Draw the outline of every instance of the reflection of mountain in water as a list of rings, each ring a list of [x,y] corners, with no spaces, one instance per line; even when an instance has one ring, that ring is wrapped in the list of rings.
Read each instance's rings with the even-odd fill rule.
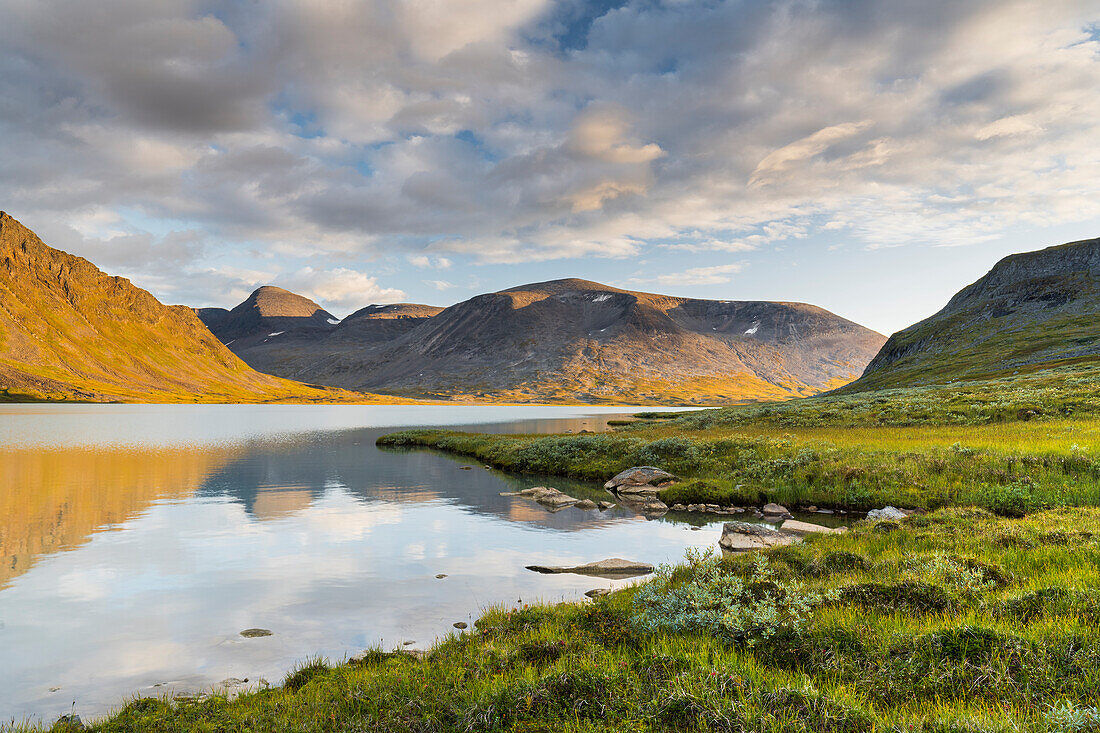
[[[579,497],[607,498],[601,489],[560,479],[514,478],[475,465],[472,470],[461,470],[469,462],[432,451],[382,452],[374,446],[375,439],[387,430],[366,429],[308,434],[286,442],[270,442],[232,447],[186,447],[155,449],[0,450],[0,588],[29,569],[38,557],[77,546],[87,541],[94,532],[113,529],[141,514],[157,501],[185,499],[194,496],[220,496],[241,503],[249,514],[263,521],[303,511],[329,489],[339,485],[361,500],[400,503],[437,501],[455,505],[467,511],[558,530],[571,530],[631,514],[623,508],[602,516],[570,508],[554,515],[529,500],[498,495],[546,481]],[[577,420],[543,421],[537,428],[558,430],[577,429]],[[513,431],[532,430],[532,424],[520,422],[506,426]]]
[[[213,471],[199,490],[199,495],[228,497],[241,502],[249,513],[263,520],[303,509],[333,486],[340,486],[363,500],[401,503],[435,501],[451,503],[480,514],[493,515],[512,521],[531,522],[547,528],[570,530],[615,517],[630,515],[625,509],[606,516],[574,509],[552,514],[530,500],[499,496],[503,493],[542,483],[529,477],[511,477],[476,465],[470,470],[462,470],[470,462],[433,451],[380,451],[373,443],[386,430],[364,429],[306,437],[292,442],[257,445]],[[546,480],[580,498],[605,499],[608,495],[593,485],[554,478]]]
[[[158,500],[184,498],[194,493],[211,472],[235,454],[232,449],[201,449],[182,448],[144,451],[124,450],[12,450],[0,452],[0,577],[0,588],[29,569],[39,556],[75,547],[86,541],[93,532],[112,528],[138,515]]]

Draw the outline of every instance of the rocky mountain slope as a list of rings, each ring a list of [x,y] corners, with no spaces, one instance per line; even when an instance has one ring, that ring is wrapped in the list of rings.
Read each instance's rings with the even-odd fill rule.
[[[952,380],[992,377],[1054,365],[1100,358],[1100,238],[1070,243],[1006,257],[997,263],[988,274],[956,294],[940,312],[891,336],[858,381],[847,387],[845,391],[942,383]]]
[[[217,340],[188,307],[166,306],[124,278],[108,276],[88,261],[50,247],[12,217],[0,211],[0,400],[59,399],[170,401],[212,401],[317,400],[348,398],[346,393],[294,383],[254,371]]]
[[[699,300],[628,291],[588,281],[571,279],[532,284],[479,296],[442,310],[418,305],[370,306],[321,332],[272,335],[256,331],[236,343],[214,318],[206,322],[234,351],[257,369],[309,382],[404,395],[520,401],[649,402],[695,404],[748,399],[775,399],[812,394],[841,385],[857,376],[885,339],[876,333],[815,306],[796,303]]]

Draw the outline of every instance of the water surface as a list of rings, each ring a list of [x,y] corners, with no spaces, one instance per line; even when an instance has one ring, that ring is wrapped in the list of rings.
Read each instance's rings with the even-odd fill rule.
[[[519,477],[487,469],[468,460],[431,451],[381,451],[373,444],[379,435],[406,426],[445,425],[503,432],[556,432],[605,429],[606,418],[627,408],[512,407],[0,405],[0,719],[50,721],[71,709],[88,718],[103,715],[132,696],[208,690],[227,678],[278,683],[295,664],[318,655],[337,661],[375,644],[426,648],[459,621],[471,623],[486,607],[580,598],[584,592],[611,582],[571,575],[540,575],[523,569],[528,564],[575,564],[614,556],[656,563],[680,559],[686,547],[717,544],[720,522],[708,523],[700,532],[670,520],[649,521],[621,507],[603,513],[569,508],[553,514],[528,500],[499,495],[535,484],[537,477]],[[599,487],[557,480],[552,484],[581,497],[608,498]],[[272,630],[270,637],[245,639],[238,632],[253,626]]]

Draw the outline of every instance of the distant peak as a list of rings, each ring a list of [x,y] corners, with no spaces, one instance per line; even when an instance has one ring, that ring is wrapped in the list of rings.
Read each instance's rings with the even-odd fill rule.
[[[572,291],[593,291],[623,293],[630,292],[597,282],[578,278],[564,278],[554,280],[532,283],[509,288],[499,292],[541,292],[556,293]]]

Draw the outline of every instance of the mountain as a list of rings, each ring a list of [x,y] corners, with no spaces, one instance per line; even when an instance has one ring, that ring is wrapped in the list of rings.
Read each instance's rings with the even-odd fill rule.
[[[298,384],[254,371],[216,339],[188,307],[165,305],[124,278],[109,276],[84,259],[47,246],[36,235],[6,213],[0,212],[0,400],[59,399],[162,401],[242,401],[347,399],[351,396],[341,391]]]
[[[998,262],[984,277],[957,293],[943,309],[931,317],[892,335],[858,380],[847,387],[845,391],[942,383],[953,380],[986,378],[1072,362],[1094,360],[1100,356],[1100,239],[1091,239],[1009,256]]]
[[[222,308],[200,308],[195,311],[211,331],[245,361],[259,371],[292,379],[310,380],[323,374],[313,368],[322,348],[324,358],[330,362],[345,359],[356,365],[368,354],[389,345],[426,319],[439,313],[443,308],[417,304],[369,305],[340,320],[323,310],[313,301],[280,288],[265,286],[255,291],[242,303],[230,311]],[[336,384],[336,380],[326,377],[325,383]]]
[[[366,307],[325,331],[266,336],[255,330],[242,345],[227,340],[231,348],[255,368],[316,383],[397,394],[451,398],[492,398],[505,401],[651,402],[693,404],[749,399],[774,399],[813,394],[854,379],[885,340],[883,336],[814,306],[797,303],[699,300],[629,291],[583,280],[569,279],[532,284],[478,296],[444,309],[408,304]],[[213,319],[206,321],[219,336],[228,336]]]

